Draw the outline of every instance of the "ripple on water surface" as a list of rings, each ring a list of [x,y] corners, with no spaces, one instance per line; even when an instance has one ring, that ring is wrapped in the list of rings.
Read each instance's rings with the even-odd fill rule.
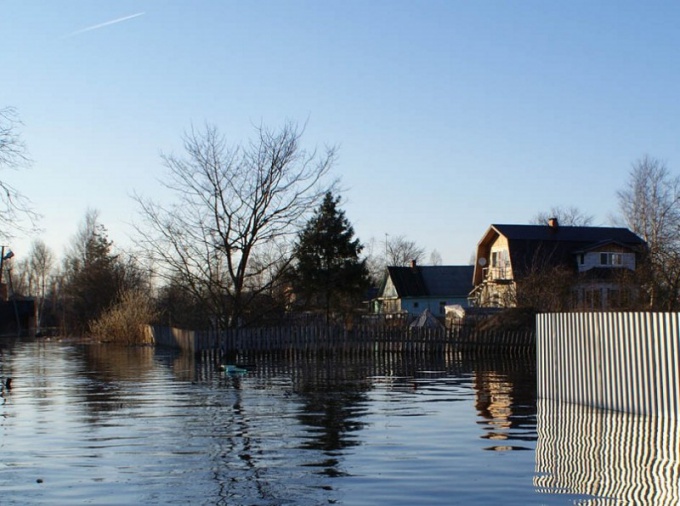
[[[218,369],[214,361],[147,348],[130,349],[31,341],[6,344],[0,357],[0,376],[14,376],[15,388],[3,394],[0,416],[0,486],[3,504],[301,504],[541,504],[558,496],[541,494],[534,485],[536,437],[535,379],[531,362],[500,360],[464,360],[447,356],[434,358],[396,356],[352,358],[255,358],[255,370],[234,376]]]

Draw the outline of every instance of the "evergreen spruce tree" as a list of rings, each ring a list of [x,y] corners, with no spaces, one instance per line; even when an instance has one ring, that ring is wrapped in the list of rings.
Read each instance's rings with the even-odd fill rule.
[[[113,251],[113,242],[109,240],[106,228],[98,222],[98,212],[89,210],[64,260],[61,285],[61,314],[65,331],[72,335],[83,335],[88,332],[88,327],[105,312],[117,303],[121,295],[129,290],[144,289],[148,292],[148,278],[142,268],[132,259],[126,261]]]
[[[83,237],[84,241],[81,251],[67,257],[65,264],[66,277],[64,290],[67,297],[65,301],[65,316],[67,320],[66,324],[70,331],[81,334],[85,332],[89,323],[99,317],[103,311],[109,308],[115,301],[121,288],[121,271],[118,258],[112,251],[113,242],[108,239],[107,232],[103,225],[95,224],[87,237]]]
[[[308,309],[325,311],[326,321],[330,322],[332,316],[346,314],[357,308],[366,289],[369,285],[369,277],[365,259],[358,258],[363,248],[358,239],[354,238],[354,230],[343,211],[337,207],[341,199],[327,192],[321,205],[299,235],[294,254],[296,262],[294,273],[294,284],[296,293]]]

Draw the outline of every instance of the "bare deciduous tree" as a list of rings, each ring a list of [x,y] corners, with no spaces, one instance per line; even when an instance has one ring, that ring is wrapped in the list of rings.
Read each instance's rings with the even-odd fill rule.
[[[29,255],[29,264],[40,290],[44,293],[45,288],[54,263],[55,258],[54,254],[40,238],[33,241]]]
[[[42,240],[38,239],[33,241],[28,257],[15,263],[12,267],[11,271],[7,269],[11,274],[10,285],[15,295],[30,296],[34,296],[37,300],[38,328],[40,325],[44,308],[46,295],[50,282],[55,258],[53,253]]]
[[[384,243],[379,242],[375,237],[371,237],[364,246],[364,252],[367,266],[371,282],[374,286],[379,286],[383,280],[385,274]]]
[[[417,263],[421,263],[425,256],[425,249],[417,245],[415,241],[409,240],[403,235],[397,236],[386,236],[386,266],[409,266],[413,260]]]
[[[647,242],[650,279],[648,281],[652,308],[659,308],[667,310],[677,310],[680,305],[680,177],[671,175],[665,163],[649,156],[644,156],[633,164],[629,174],[629,180],[625,188],[617,193],[620,211],[626,225]]]
[[[7,168],[16,168],[29,163],[26,147],[19,132],[20,123],[16,110],[12,107],[0,108],[0,166]]]
[[[304,150],[300,145],[302,130],[288,122],[278,132],[260,126],[254,140],[246,145],[230,147],[215,126],[207,126],[201,131],[192,130],[184,136],[185,157],[162,156],[169,176],[160,183],[174,193],[176,201],[168,206],[159,204],[138,196],[134,197],[141,209],[142,223],[136,227],[140,235],[139,245],[156,265],[158,274],[166,280],[178,280],[199,300],[208,305],[222,325],[238,325],[249,303],[271,288],[290,260],[290,241],[328,189],[321,184],[335,161],[335,148],[328,148],[321,154]]]
[[[385,279],[387,266],[409,266],[412,262],[421,263],[425,256],[425,249],[417,246],[415,242],[407,239],[402,235],[396,236],[392,236],[386,234],[385,239],[380,241],[372,238],[366,243],[365,250],[366,263],[372,283],[378,287]],[[435,249],[430,256],[431,265],[439,265],[441,262],[441,257]]]
[[[514,303],[508,306],[531,308],[544,312],[567,311],[572,307],[573,291],[576,280],[574,272],[570,269],[562,265],[547,267],[533,266],[517,284]]]
[[[28,228],[35,228],[39,216],[33,209],[29,199],[6,180],[0,180],[0,237],[9,238],[15,236],[14,231],[27,229],[23,225],[25,219],[31,224]],[[30,162],[25,145],[19,131],[21,124],[15,109],[11,107],[0,108],[0,169],[17,169],[28,166]]]
[[[435,249],[431,252],[429,260],[430,265],[435,266],[437,266],[442,265],[442,261],[443,261],[442,257],[438,250]]]
[[[564,207],[557,206],[551,208],[549,212],[539,212],[530,221],[531,224],[544,225],[548,223],[549,219],[553,218],[557,218],[559,224],[565,226],[591,226],[595,218],[591,215],[588,215],[584,213],[576,207],[572,206],[564,208]]]
[[[29,257],[29,263],[31,275],[34,280],[39,298],[38,309],[38,328],[40,328],[45,302],[46,293],[49,279],[54,265],[55,258],[53,253],[42,240],[38,239],[33,241]]]

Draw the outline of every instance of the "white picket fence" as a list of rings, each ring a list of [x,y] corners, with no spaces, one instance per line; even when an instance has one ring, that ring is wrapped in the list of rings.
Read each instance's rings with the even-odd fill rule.
[[[567,313],[541,314],[537,316],[536,354],[537,360],[537,385],[539,398],[550,399],[631,413],[677,417],[680,413],[680,313],[634,313],[613,312],[609,313]]]

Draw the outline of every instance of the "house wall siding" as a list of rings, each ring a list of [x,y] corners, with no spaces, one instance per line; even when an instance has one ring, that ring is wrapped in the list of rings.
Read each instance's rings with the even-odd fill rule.
[[[415,316],[421,314],[426,308],[434,315],[444,317],[445,315],[445,305],[460,305],[464,307],[468,307],[467,295],[456,298],[443,298],[435,297],[427,298],[423,297],[417,298],[402,298],[401,305],[402,310],[406,311],[410,314]]]
[[[496,249],[508,249],[508,242],[507,238],[503,235],[498,235],[496,239],[492,242],[490,250],[492,251]]]
[[[383,296],[384,297],[398,297],[398,295],[395,287],[391,279],[389,278],[388,278],[384,289]]]
[[[389,314],[400,313],[402,312],[402,308],[401,299],[395,298],[391,299],[383,299],[383,304],[381,312],[385,314]]]

